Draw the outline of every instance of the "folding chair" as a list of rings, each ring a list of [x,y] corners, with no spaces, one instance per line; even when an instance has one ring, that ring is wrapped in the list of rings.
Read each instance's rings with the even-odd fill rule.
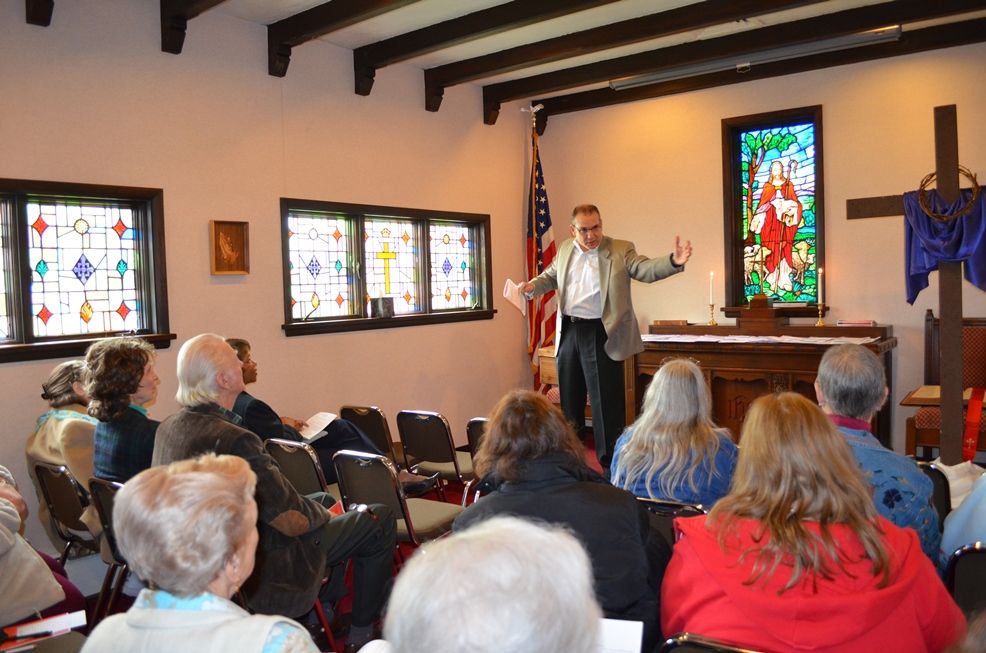
[[[760,653],[752,649],[737,647],[715,639],[685,632],[666,639],[659,652],[664,653],[673,651],[679,653]]]
[[[651,515],[651,523],[666,540],[671,548],[675,543],[673,521],[675,517],[688,517],[706,514],[707,510],[701,505],[684,503],[671,500],[661,500],[639,497],[637,499],[648,511]]]
[[[380,451],[393,460],[394,458],[392,438],[386,416],[378,406],[365,406],[343,405],[338,416],[351,422],[367,435]]]
[[[946,566],[944,579],[946,587],[959,606],[969,618],[976,613],[986,607],[986,543],[978,542],[964,546],[952,553]]]
[[[274,438],[270,438],[264,442],[266,450],[277,463],[285,477],[289,480],[299,494],[308,495],[324,491],[338,501],[341,497],[338,484],[327,484],[316,453],[312,447],[306,443]]]
[[[951,511],[950,483],[942,470],[932,463],[924,461],[918,461],[918,465],[925,474],[933,482],[933,503],[939,517],[939,530],[943,533],[945,518]]]
[[[418,498],[407,498],[398,479],[396,466],[387,457],[350,450],[340,450],[333,457],[344,505],[348,508],[357,504],[382,504],[389,507],[397,517],[398,541],[409,542],[416,546],[425,541],[438,538],[449,532],[453,521],[464,509],[460,506],[444,502]]]
[[[474,417],[467,422],[466,432],[470,455],[474,460],[483,436],[485,433],[487,422],[487,418],[483,417]]]
[[[461,505],[465,506],[469,490],[475,479],[470,452],[456,451],[448,421],[441,414],[433,412],[404,410],[398,413],[397,421],[400,438],[404,449],[405,462],[411,470],[418,474],[429,475],[437,472],[442,479],[461,482],[464,487]]]
[[[64,564],[73,546],[92,552],[100,551],[96,538],[84,537],[78,533],[90,533],[80,517],[90,503],[84,489],[72,475],[66,466],[39,462],[35,462],[35,477],[49,513],[53,528],[66,544],[59,558],[59,563]]]
[[[117,492],[123,485],[102,479],[92,478],[89,482],[90,495],[101,524],[105,545],[101,550],[103,561],[108,565],[93,614],[92,627],[109,614],[119,597],[129,572],[127,561],[118,550],[112,518],[114,498]]]

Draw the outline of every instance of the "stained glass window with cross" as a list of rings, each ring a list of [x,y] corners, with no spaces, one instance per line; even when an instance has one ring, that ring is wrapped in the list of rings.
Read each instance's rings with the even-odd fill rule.
[[[91,339],[125,333],[140,333],[159,346],[174,338],[168,331],[165,260],[163,237],[163,192],[157,189],[0,179],[0,217],[3,239],[0,249],[0,265],[4,271],[0,300],[0,362],[82,354]]]
[[[282,199],[286,331],[288,335],[492,318],[493,313],[490,274],[489,215]],[[378,314],[370,305],[386,307]]]

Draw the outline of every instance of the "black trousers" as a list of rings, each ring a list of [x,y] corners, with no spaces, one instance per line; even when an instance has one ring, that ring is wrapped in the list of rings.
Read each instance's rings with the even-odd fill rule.
[[[592,423],[597,457],[607,476],[615,443],[625,427],[625,394],[622,361],[613,361],[604,350],[607,337],[601,320],[576,320],[564,315],[562,322],[562,330],[557,361],[561,405],[566,418],[573,424],[580,435],[584,432],[584,414],[587,393],[592,410]]]

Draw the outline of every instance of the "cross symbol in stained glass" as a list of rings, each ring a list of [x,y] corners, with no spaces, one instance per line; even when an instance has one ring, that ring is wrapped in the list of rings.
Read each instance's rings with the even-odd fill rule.
[[[82,284],[85,285],[89,278],[94,274],[95,269],[83,253],[72,269],[73,272]]]
[[[42,258],[37,264],[35,268],[36,272],[43,278],[49,269],[48,265]]]
[[[390,265],[390,261],[397,258],[397,253],[389,251],[389,243],[383,243],[383,252],[378,252],[375,257],[378,259],[383,261],[384,267],[384,271],[385,293],[391,293]]]
[[[313,256],[307,266],[306,265],[307,269],[313,277],[317,277],[321,269],[321,266],[317,259]]]
[[[445,273],[447,277],[452,268],[452,265],[448,259],[449,258],[446,258],[442,265],[442,269],[444,273]]]

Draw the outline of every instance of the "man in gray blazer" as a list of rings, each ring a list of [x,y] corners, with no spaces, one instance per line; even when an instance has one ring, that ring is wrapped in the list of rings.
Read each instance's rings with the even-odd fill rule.
[[[557,329],[556,352],[562,410],[580,433],[584,422],[585,399],[588,392],[591,407],[596,453],[604,471],[608,472],[615,442],[625,426],[625,397],[623,361],[644,349],[631,299],[630,279],[651,283],[682,271],[692,252],[690,240],[682,244],[676,236],[674,251],[669,256],[652,260],[636,253],[633,243],[603,236],[601,214],[596,206],[587,204],[574,207],[570,229],[572,237],[561,244],[556,257],[547,269],[522,287],[522,291],[530,297],[557,289],[560,325]]]

